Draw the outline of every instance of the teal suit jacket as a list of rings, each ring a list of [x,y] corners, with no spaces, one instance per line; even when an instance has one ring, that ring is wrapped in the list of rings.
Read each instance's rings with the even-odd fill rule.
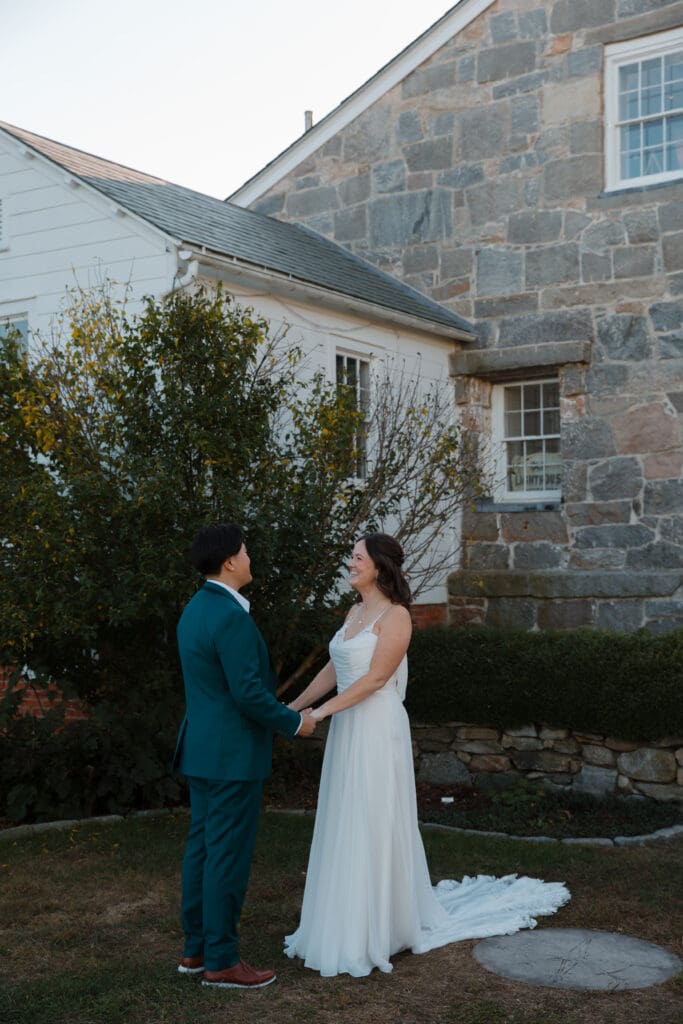
[[[178,623],[177,636],[186,694],[186,714],[180,728],[173,766],[187,776],[228,781],[262,780],[271,773],[273,732],[279,732],[292,739],[301,721],[300,715],[280,703],[275,696],[275,673],[265,641],[251,616],[225,588],[208,580],[187,604]]]

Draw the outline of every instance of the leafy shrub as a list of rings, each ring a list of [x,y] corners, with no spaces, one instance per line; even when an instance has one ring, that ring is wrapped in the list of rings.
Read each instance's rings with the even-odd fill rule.
[[[209,522],[234,520],[245,528],[255,578],[249,596],[278,668],[304,671],[326,645],[349,553],[358,534],[393,515],[411,557],[441,574],[441,547],[435,560],[429,555],[431,541],[480,487],[478,457],[465,431],[446,424],[450,390],[386,362],[374,378],[371,423],[356,406],[356,387],[338,388],[307,363],[304,353],[222,292],[175,293],[165,300],[147,299],[140,315],[131,317],[107,287],[76,294],[50,338],[33,338],[27,353],[13,339],[0,338],[0,665],[24,665],[45,672],[60,688],[69,681],[83,699],[96,706],[136,685],[175,692],[180,685],[175,630],[179,614],[199,583],[186,554],[195,530]],[[367,429],[375,440],[367,478],[357,480],[358,444]]]
[[[210,521],[235,520],[245,526],[255,577],[249,596],[285,685],[306,673],[325,649],[338,608],[343,567],[356,536],[394,515],[413,556],[429,551],[430,542],[481,486],[477,450],[461,427],[446,424],[451,392],[387,361],[374,380],[371,420],[356,405],[356,387],[338,388],[306,364],[304,353],[222,292],[174,293],[167,301],[147,299],[139,316],[130,316],[108,284],[91,292],[76,292],[50,337],[34,337],[26,353],[14,337],[0,339],[0,667],[20,666],[94,709],[90,721],[66,726],[56,710],[43,720],[17,720],[0,707],[0,815],[19,820],[109,812],[168,802],[178,787],[167,771],[182,710],[182,684],[175,634],[177,620],[199,583],[188,563],[187,548],[196,529]],[[373,458],[364,481],[356,479],[360,440],[368,430],[374,439]]]
[[[27,822],[86,817],[178,803],[181,795],[180,784],[170,771],[179,714],[177,710],[151,706],[147,712],[103,703],[96,708],[88,720],[65,724],[61,706],[53,707],[43,718],[14,716],[17,699],[8,691],[0,706],[0,817],[19,822]]]
[[[617,634],[587,630],[535,633],[513,630],[475,629],[459,631],[440,628],[415,631],[409,652],[410,672],[407,707],[412,719],[425,722],[461,721],[513,728],[531,722],[543,722],[560,727],[629,739],[657,740],[668,735],[683,735],[683,629],[659,637],[643,631],[630,634]]]

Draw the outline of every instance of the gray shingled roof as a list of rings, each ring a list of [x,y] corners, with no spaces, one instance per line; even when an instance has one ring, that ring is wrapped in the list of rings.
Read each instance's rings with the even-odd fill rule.
[[[424,321],[426,326],[433,325],[472,333],[472,326],[462,318],[327,239],[304,227],[281,221],[94,156],[1,122],[2,129],[149,223],[189,246],[198,246],[272,271]]]

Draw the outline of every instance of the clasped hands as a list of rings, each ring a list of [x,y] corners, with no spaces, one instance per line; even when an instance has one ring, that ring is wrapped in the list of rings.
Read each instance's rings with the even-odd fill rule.
[[[311,707],[306,709],[301,710],[302,723],[296,736],[305,737],[312,735],[315,730],[318,720],[318,719],[313,716]]]
[[[325,715],[321,714],[321,710],[309,707],[300,711],[302,718],[302,724],[297,734],[298,736],[305,737],[310,736],[315,730],[317,724],[324,719]]]

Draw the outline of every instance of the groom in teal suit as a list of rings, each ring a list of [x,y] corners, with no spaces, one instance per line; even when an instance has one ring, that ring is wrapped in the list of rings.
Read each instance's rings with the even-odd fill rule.
[[[186,776],[190,788],[191,821],[182,868],[182,924],[185,935],[184,955],[177,970],[189,974],[203,973],[203,985],[231,988],[260,988],[276,980],[274,971],[257,969],[239,959],[238,924],[248,880],[258,820],[263,780],[271,773],[272,737],[276,731],[289,737],[310,735],[316,726],[308,711],[295,713],[275,698],[275,673],[265,641],[249,613],[249,602],[238,592],[251,581],[250,563],[241,529],[233,523],[203,527],[193,541],[190,559],[206,580],[185,608],[176,629],[186,695],[186,714],[179,733],[173,765]]]

